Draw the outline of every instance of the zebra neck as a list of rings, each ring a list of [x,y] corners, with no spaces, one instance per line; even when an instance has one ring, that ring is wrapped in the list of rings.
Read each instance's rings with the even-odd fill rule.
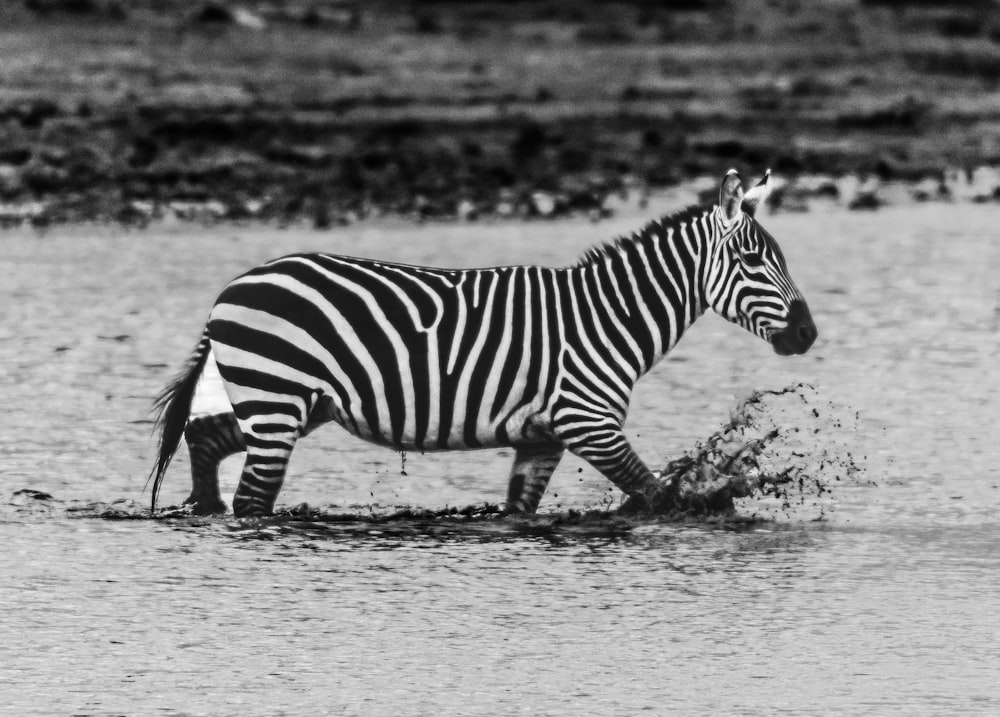
[[[712,227],[709,210],[691,210],[653,222],[638,232],[592,251],[573,270],[582,277],[573,286],[586,287],[585,295],[600,297],[604,310],[594,312],[610,328],[606,331],[609,350],[614,350],[633,368],[636,378],[647,372],[675,346],[685,331],[706,309],[703,287],[708,241]]]

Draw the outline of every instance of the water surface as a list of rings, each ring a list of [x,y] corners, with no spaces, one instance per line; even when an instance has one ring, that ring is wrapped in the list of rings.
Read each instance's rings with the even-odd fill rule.
[[[809,355],[784,359],[734,325],[706,316],[637,388],[627,433],[652,466],[677,456],[725,422],[736,397],[803,381],[815,387],[809,406],[774,415],[788,434],[812,447],[800,460],[849,452],[865,470],[837,478],[839,467],[820,466],[832,491],[783,509],[751,501],[742,511],[765,518],[745,525],[634,523],[586,527],[513,521],[383,524],[291,521],[247,525],[230,519],[140,519],[149,494],[142,489],[153,455],[148,412],[150,400],[191,351],[214,297],[228,279],[258,262],[287,252],[315,249],[450,266],[569,262],[586,247],[642,223],[642,218],[507,225],[367,225],[329,232],[182,227],[144,232],[85,227],[0,236],[0,392],[0,539],[4,544],[0,590],[0,707],[13,714],[582,714],[683,713],[991,714],[1000,710],[1000,615],[997,513],[1000,497],[997,360],[1000,356],[1000,253],[992,207],[938,205],[867,213],[815,212],[767,219],[812,309],[822,336]],[[368,505],[442,508],[503,499],[510,451],[399,456],[328,427],[298,445],[280,503],[364,515]],[[594,471],[568,457],[554,477],[542,508],[557,512],[611,505],[618,497]],[[175,504],[188,492],[187,461],[180,455],[168,474],[161,501]],[[230,499],[240,462],[224,465],[225,498]]]

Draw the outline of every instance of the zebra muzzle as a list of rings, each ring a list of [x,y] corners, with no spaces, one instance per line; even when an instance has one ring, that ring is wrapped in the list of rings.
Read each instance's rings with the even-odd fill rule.
[[[801,354],[805,353],[812,345],[818,336],[818,332],[806,302],[802,300],[793,300],[790,305],[785,328],[773,335],[771,340],[775,353],[783,356]]]

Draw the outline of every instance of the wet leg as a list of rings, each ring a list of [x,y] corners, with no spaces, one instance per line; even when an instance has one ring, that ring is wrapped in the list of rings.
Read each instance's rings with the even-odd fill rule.
[[[506,511],[513,513],[535,513],[550,479],[564,452],[562,446],[533,446],[531,447],[518,447],[510,475],[506,505]]]
[[[185,435],[190,457],[192,476],[192,492],[183,504],[192,505],[195,513],[201,515],[226,512],[227,507],[221,497],[219,486],[218,471],[221,460],[246,449],[242,433],[232,413],[196,417],[190,420],[185,429]]]
[[[633,509],[640,507],[655,510],[669,510],[673,499],[666,485],[648,468],[629,443],[619,423],[610,417],[582,423],[576,416],[574,422],[555,426],[556,435],[563,440],[568,450],[590,463],[630,498],[629,503]]]
[[[254,424],[250,422],[240,422],[247,448],[247,455],[242,474],[233,501],[233,512],[238,517],[262,516],[271,514],[286,473],[289,457],[300,434],[300,428],[276,424]]]

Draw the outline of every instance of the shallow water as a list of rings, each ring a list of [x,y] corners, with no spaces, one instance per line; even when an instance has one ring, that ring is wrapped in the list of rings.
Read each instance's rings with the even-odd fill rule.
[[[261,260],[292,251],[315,249],[455,266],[529,262],[564,264],[587,246],[641,224],[642,218],[488,226],[370,225],[329,232],[180,228],[141,232],[88,228],[2,235],[0,325],[0,539],[5,544],[0,592],[0,711],[16,714],[445,714],[818,713],[996,713],[1000,708],[1000,599],[997,595],[1000,494],[997,361],[1000,356],[1000,253],[993,207],[940,205],[866,213],[817,212],[768,218],[822,333],[808,355],[783,360],[757,339],[714,317],[702,318],[671,356],[638,385],[629,425],[630,439],[653,466],[677,456],[726,421],[735,396],[803,381],[816,387],[813,403],[775,415],[788,435],[809,436],[810,455],[850,453],[864,469],[850,474],[825,466],[832,491],[782,509],[751,500],[741,510],[767,519],[738,525],[639,522],[574,526],[552,521],[403,521],[392,524],[290,520],[245,525],[231,519],[140,519],[149,494],[141,491],[152,459],[148,404],[194,345],[212,300],[226,280]],[[299,444],[281,502],[364,516],[368,505],[437,508],[503,499],[510,451],[405,456],[374,449],[330,427]],[[596,508],[618,501],[604,480],[569,457],[556,474],[542,506],[550,511]],[[168,475],[160,501],[175,504],[187,494],[187,463],[180,455]],[[232,460],[223,468],[228,500],[240,465]]]

